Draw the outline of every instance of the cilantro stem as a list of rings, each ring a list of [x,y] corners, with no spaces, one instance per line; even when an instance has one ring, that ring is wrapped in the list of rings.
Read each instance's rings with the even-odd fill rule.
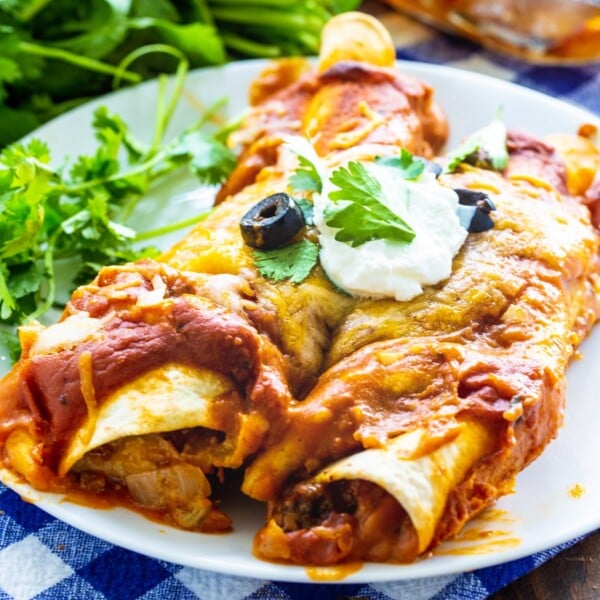
[[[230,134],[234,131],[239,128],[242,122],[245,117],[245,113],[239,113],[235,118],[231,119],[222,126],[215,135],[216,139],[226,140]]]
[[[62,49],[35,44],[30,42],[20,41],[19,46],[20,51],[27,54],[60,60],[88,70],[114,76],[132,83],[138,83],[142,81],[142,77],[135,73],[128,71],[120,66],[115,67],[106,63],[82,55],[78,55]]]
[[[121,171],[106,177],[94,179],[76,184],[58,185],[54,188],[57,192],[69,195],[73,195],[100,185],[139,175],[149,171],[161,162],[169,152],[169,144],[163,150],[125,172]],[[206,111],[200,119],[189,128],[184,131],[184,134],[202,127],[223,105],[227,99],[220,99],[211,108]],[[155,173],[150,173],[150,178],[154,179],[163,172],[159,171]]]
[[[118,220],[123,223],[127,221],[131,215],[133,211],[139,202],[143,198],[143,194],[132,194],[127,200],[118,213]],[[148,175],[147,182],[148,182],[152,179]]]
[[[152,144],[146,158],[151,157],[157,152],[183,90],[186,76],[189,69],[189,62],[185,55],[175,47],[165,44],[149,44],[138,48],[127,55],[119,64],[119,68],[124,70],[131,64],[143,56],[155,53],[163,53],[174,57],[179,60],[174,79],[174,87],[169,101],[165,104],[167,78],[163,73],[159,77],[159,87],[154,134]],[[116,78],[113,85],[118,85],[120,79]]]
[[[121,60],[117,67],[118,73],[117,72],[113,84],[113,88],[117,88],[120,82],[121,73],[128,73],[127,68],[135,61],[143,56],[153,53],[161,53],[168,54],[175,57],[181,62],[189,64],[186,56],[175,47],[165,44],[155,43],[157,44],[148,44],[137,48],[131,52]]]
[[[322,19],[323,23],[327,22],[331,17],[330,12],[323,6],[323,2],[319,1],[315,1],[307,0],[305,11],[312,13],[314,15],[318,15],[320,19]]]
[[[100,185],[135,176],[142,174],[161,162],[166,154],[162,152],[155,155],[149,160],[140,164],[129,170],[124,172],[117,172],[107,177],[93,179],[76,184],[58,185],[54,188],[57,192],[69,195],[73,195]]]
[[[190,127],[186,129],[184,133],[188,133],[199,129],[216,117],[219,111],[227,104],[228,100],[226,97],[222,97],[205,110],[203,112],[201,117],[194,123]],[[227,124],[218,130],[217,137],[222,138],[230,133],[230,127],[238,128],[239,124]]]
[[[157,81],[158,85],[156,114],[154,132],[152,144],[150,152],[151,155],[155,153],[163,137],[163,130],[159,122],[165,110],[164,106],[165,102],[167,79],[166,75],[160,74]]]
[[[298,40],[303,43],[306,48],[312,49],[313,52],[317,52],[319,48],[320,39],[318,35],[310,32],[305,32],[303,31],[298,33]]]
[[[171,146],[169,143],[162,151],[143,164],[142,173],[147,170],[149,182],[158,178],[172,170],[172,166],[167,164],[156,170],[151,170],[155,165],[160,163],[169,152]],[[198,120],[183,132],[179,137],[183,136],[201,128],[210,120],[214,117],[217,113],[227,102],[227,98],[222,98],[213,104],[210,108],[206,110]],[[123,208],[121,212],[121,220],[125,221],[130,216],[142,196],[133,196]],[[228,132],[230,128],[235,127],[235,124],[221,128],[215,138],[220,137],[224,132]],[[121,177],[142,174],[136,172],[134,169]],[[173,231],[185,226],[175,224]],[[105,181],[113,181],[113,176]],[[177,92],[181,94],[181,89]],[[153,234],[148,237],[154,237]],[[184,72],[183,77],[186,77]]]
[[[222,33],[221,36],[225,45],[235,51],[246,54],[258,57],[273,58],[280,56],[281,52],[278,46],[256,42],[230,32],[231,33]]]
[[[198,16],[200,17],[200,21],[207,24],[207,25],[214,26],[214,21],[209,7],[206,0],[196,0],[194,5],[198,12]]]
[[[254,2],[255,6],[259,6],[264,7],[266,6],[284,9],[294,7],[298,7],[298,0],[258,0],[258,2]],[[211,0],[211,5],[230,6],[239,6],[244,3],[244,0]]]
[[[16,304],[14,298],[8,288],[6,280],[1,269],[0,272],[0,298],[2,301],[2,318],[5,319],[5,313],[8,308],[8,314],[12,313],[16,307]]]
[[[189,69],[189,63],[182,53],[181,58],[176,71],[174,88],[165,109],[159,115],[157,119],[157,124],[155,132],[155,139],[150,151],[150,155],[153,155],[158,149],[164,137],[165,133],[182,93],[185,82],[186,75]]]
[[[198,223],[204,220],[210,213],[212,209],[209,209],[205,211],[187,219],[171,224],[165,226],[142,232],[136,234],[135,239],[136,242],[144,241],[170,233]]]
[[[30,21],[38,12],[48,4],[50,0],[33,0],[25,3],[17,2],[17,12],[14,8],[12,11],[15,16],[19,21],[24,22]],[[11,10],[9,7],[9,11]]]
[[[291,30],[295,32],[302,31],[310,31],[318,35],[322,27],[321,20],[309,13],[305,13],[281,11],[275,11],[269,8],[254,7],[251,11],[246,7],[242,10],[237,6],[231,6],[215,7],[212,11],[213,16],[216,21],[247,25],[255,25],[268,28],[275,28],[279,31]]]

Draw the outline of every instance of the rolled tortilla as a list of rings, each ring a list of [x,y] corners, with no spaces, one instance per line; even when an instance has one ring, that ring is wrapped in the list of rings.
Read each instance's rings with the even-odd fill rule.
[[[442,443],[432,451],[422,454],[419,450],[426,442],[429,432],[425,429],[418,429],[391,439],[384,448],[370,448],[341,459],[319,471],[312,480],[318,484],[326,484],[334,481],[360,479],[377,485],[391,495],[406,512],[418,536],[418,554],[423,553],[430,545],[450,494],[463,480],[474,464],[492,449],[492,435],[483,424],[471,420],[459,424],[449,440]]]
[[[211,409],[212,404],[228,395],[233,395],[235,404],[241,404],[239,397],[232,380],[214,371],[177,364],[167,363],[125,384],[110,394],[96,411],[89,411],[86,420],[73,438],[61,459],[58,469],[59,475],[65,475],[78,460],[91,450],[120,438],[128,436],[141,436],[158,432],[166,432],[189,428],[202,427],[217,431],[222,430],[223,425]],[[230,456],[230,462],[238,462]],[[259,430],[267,427],[265,423]],[[147,398],[152,398],[150,405]]]

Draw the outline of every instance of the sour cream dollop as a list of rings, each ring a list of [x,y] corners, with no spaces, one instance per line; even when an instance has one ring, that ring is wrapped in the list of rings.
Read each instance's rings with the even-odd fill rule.
[[[356,247],[334,239],[337,229],[329,227],[325,221],[324,212],[329,202],[329,193],[337,188],[330,181],[331,172],[321,168],[323,184],[322,193],[313,195],[314,209],[314,222],[319,231],[320,251],[320,262],[328,277],[338,286],[353,295],[373,298],[392,297],[400,301],[408,301],[423,292],[423,286],[437,283],[451,276],[453,259],[466,239],[468,232],[460,223],[457,215],[458,197],[453,190],[438,183],[433,174],[424,171],[416,180],[405,180],[398,169],[369,162],[362,162],[366,169],[381,183],[385,196],[385,204],[408,223],[416,233],[415,238],[408,244],[385,240],[373,240]]]

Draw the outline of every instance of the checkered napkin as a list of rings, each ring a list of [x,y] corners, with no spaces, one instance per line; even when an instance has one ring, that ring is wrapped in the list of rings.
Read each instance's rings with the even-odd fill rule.
[[[540,66],[484,50],[474,43],[459,37],[441,34],[430,28],[410,20],[394,12],[386,12],[378,16],[391,33],[397,48],[397,57],[400,59],[447,65],[495,77],[531,88],[554,97],[583,107],[600,116],[600,64],[580,66]]]
[[[575,541],[517,561],[468,573],[427,579],[366,585],[327,585],[272,582],[223,575],[168,563],[128,551],[74,529],[19,498],[16,494],[0,484],[0,599],[13,598],[18,600],[41,599],[128,599],[275,600],[344,599],[395,600],[480,600],[533,569]],[[494,76],[526,86],[585,107],[600,116],[600,66],[568,67],[540,67],[488,52],[465,40],[441,34],[407,20],[394,12],[378,15],[392,33],[401,59],[450,65]]]
[[[449,575],[435,578],[373,584],[334,585],[273,582],[223,575],[153,559],[118,547],[82,532],[52,517],[0,484],[0,599],[31,600],[61,600],[69,598],[80,600],[167,600],[329,600],[480,600],[535,568],[549,558],[576,541],[511,563],[459,575]]]

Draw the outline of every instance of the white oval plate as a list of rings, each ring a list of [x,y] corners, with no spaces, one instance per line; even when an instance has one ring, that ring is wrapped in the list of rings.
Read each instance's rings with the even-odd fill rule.
[[[564,427],[545,453],[518,477],[516,493],[499,501],[492,516],[474,523],[475,532],[488,529],[489,537],[474,544],[479,551],[468,550],[466,541],[443,545],[440,553],[410,565],[367,564],[343,580],[347,583],[401,580],[451,574],[499,564],[540,551],[600,527],[600,470],[597,466],[600,449],[600,403],[597,398],[600,388],[600,331],[596,330],[582,347],[583,359],[573,363],[568,372],[568,401]],[[167,561],[233,575],[284,581],[311,582],[305,568],[261,562],[252,555],[252,538],[265,518],[263,506],[240,496],[228,498],[223,506],[233,518],[235,529],[231,534],[211,536],[181,531],[154,523],[123,509],[99,510],[76,505],[7,480],[7,484],[54,516],[78,528],[117,545]],[[504,81],[446,67],[401,62],[400,68],[432,84],[452,126],[449,147],[491,120],[501,104],[508,127],[524,129],[538,135],[556,132],[575,132],[581,123],[600,123],[593,115],[576,107]],[[148,83],[112,94],[63,115],[34,133],[48,142],[56,160],[93,150],[95,142],[90,127],[92,111],[102,103],[123,117],[135,133],[148,139],[152,134],[157,82]],[[196,119],[201,109],[224,96],[229,98],[228,114],[236,115],[245,108],[246,87],[264,65],[261,61],[249,61],[191,73],[187,81],[186,92],[173,121],[172,132],[181,130]],[[206,204],[206,193],[193,193],[197,186],[189,176],[174,177],[153,191],[152,197],[143,204],[147,208],[136,215],[137,226],[145,219],[150,227],[152,219],[147,215],[159,212],[161,221],[180,218]],[[174,241],[165,238],[164,246]]]

